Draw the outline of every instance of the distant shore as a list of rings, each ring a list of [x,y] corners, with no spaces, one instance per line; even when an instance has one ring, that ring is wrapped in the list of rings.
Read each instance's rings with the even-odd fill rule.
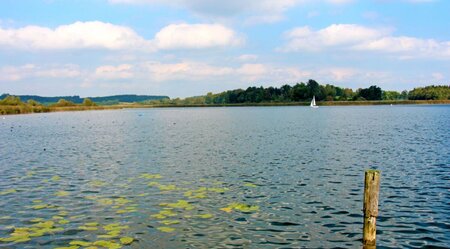
[[[109,105],[85,106],[50,107],[29,108],[25,109],[21,106],[16,106],[0,105],[0,115],[11,115],[22,114],[43,113],[56,112],[79,111],[102,110],[128,109],[130,108],[166,108],[189,107],[226,107],[267,106],[308,106],[310,102],[268,102],[264,103],[252,103],[230,104],[151,104],[153,105],[136,103],[127,104]],[[396,101],[328,101],[316,102],[320,106],[360,106],[383,105],[421,105],[450,104],[450,100],[398,100]]]
[[[383,100],[379,101],[326,101],[316,102],[318,106],[359,106],[382,105],[411,105],[444,104],[450,104],[450,100]],[[229,107],[252,106],[309,106],[311,102],[263,102],[259,103],[250,103],[228,104],[166,104],[144,105],[150,107],[154,108],[156,107],[160,108],[167,107]]]

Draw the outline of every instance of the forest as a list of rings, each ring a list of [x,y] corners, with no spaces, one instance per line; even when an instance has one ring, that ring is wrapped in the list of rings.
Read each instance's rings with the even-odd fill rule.
[[[157,101],[147,101],[144,103],[155,104],[187,104],[185,105],[218,104],[275,103],[307,102],[311,100],[313,96],[319,101],[372,101],[395,100],[450,100],[450,86],[431,86],[416,88],[410,91],[403,90],[402,92],[382,90],[379,86],[373,85],[367,88],[360,88],[355,91],[350,88],[344,88],[328,84],[322,85],[314,80],[310,80],[305,83],[298,83],[292,86],[287,84],[280,87],[249,87],[246,89],[240,89],[230,90],[214,94],[210,92],[202,96],[189,97],[184,99],[177,98],[173,99],[164,99]]]

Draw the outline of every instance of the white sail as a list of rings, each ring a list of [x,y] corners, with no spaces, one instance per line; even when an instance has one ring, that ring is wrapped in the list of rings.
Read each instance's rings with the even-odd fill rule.
[[[310,105],[312,108],[318,108],[318,106],[317,106],[315,101],[315,97],[314,95]]]

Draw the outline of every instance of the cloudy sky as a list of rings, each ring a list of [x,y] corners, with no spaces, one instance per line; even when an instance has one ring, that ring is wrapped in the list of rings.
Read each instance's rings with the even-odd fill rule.
[[[323,84],[328,83],[351,88],[367,87],[374,84],[388,90],[402,90],[430,84],[450,84],[450,1],[443,0],[169,0],[1,0],[0,5],[0,93],[18,94],[99,96],[128,93],[168,95],[172,97],[183,97],[251,86],[279,86],[314,79]]]

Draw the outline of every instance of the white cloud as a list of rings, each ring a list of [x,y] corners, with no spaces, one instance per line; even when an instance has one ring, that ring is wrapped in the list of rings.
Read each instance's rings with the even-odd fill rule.
[[[243,44],[243,39],[237,36],[233,30],[219,24],[173,24],[165,27],[158,32],[155,36],[154,42],[156,47],[159,49],[199,49],[215,47],[224,47],[235,46]]]
[[[216,1],[208,0],[173,0],[169,1],[159,0],[107,0],[112,4],[142,4],[166,6],[185,9],[194,14],[209,19],[218,20],[223,21],[224,18],[239,17],[244,17],[244,24],[250,25],[264,23],[273,23],[283,20],[285,12],[299,6],[325,3],[333,6],[340,5],[354,4],[358,0],[248,0],[244,1],[238,0]],[[399,1],[413,4],[422,3],[428,3],[435,2],[438,0],[373,0],[386,3]],[[317,15],[311,11],[312,16],[308,13],[308,17],[313,17]]]
[[[283,50],[288,51],[293,51],[308,50],[312,51],[323,50],[324,48],[331,47],[345,46],[357,44],[368,40],[372,40],[383,36],[387,32],[384,30],[380,30],[368,28],[359,25],[351,24],[334,24],[320,30],[315,31],[306,26],[293,29],[285,34],[288,41],[288,44],[283,47]]]
[[[170,6],[187,9],[188,11],[206,18],[220,19],[238,16],[246,16],[245,24],[270,23],[276,22],[284,19],[284,13],[290,9],[305,3],[312,3],[323,2],[335,5],[345,4],[355,1],[353,0],[323,0],[319,1],[315,0],[248,0],[244,1],[238,0],[216,1],[206,0],[174,0],[170,1],[156,0],[109,0],[110,3],[115,4],[139,4],[162,5]]]
[[[331,78],[333,81],[342,82],[342,81],[350,79],[355,76],[358,72],[356,69],[352,68],[331,68],[324,71],[323,74],[331,76]]]
[[[204,63],[195,62],[187,61],[189,62],[169,63],[164,63],[152,61],[150,62],[146,62],[140,65],[141,73],[150,80],[155,81],[180,80],[188,80],[188,81],[208,78],[213,77],[222,76],[230,74],[233,70],[228,67],[222,67],[209,65]]]
[[[67,49],[81,49],[88,48],[92,49],[99,48],[115,50],[119,49],[144,48],[151,48],[150,43],[138,35],[130,28],[96,21],[90,22],[76,22],[72,24],[59,26],[54,29],[38,26],[28,26],[16,29],[4,29],[0,28],[0,45],[5,46],[23,49],[39,49],[44,50]]]
[[[195,13],[207,16],[233,16],[244,12],[267,13],[280,13],[297,4],[303,0],[248,0],[244,2],[237,0],[220,1],[200,0],[174,0],[169,2],[161,0],[109,0],[110,3],[117,4],[146,4],[169,5],[186,8]]]
[[[94,82],[115,81],[119,81],[136,82],[141,81],[158,83],[159,82],[181,81],[186,82],[215,82],[219,81],[242,82],[247,84],[259,81],[270,83],[279,82],[295,82],[301,80],[305,80],[312,75],[311,72],[305,71],[295,67],[288,67],[284,66],[280,67],[266,64],[250,63],[245,63],[234,67],[213,65],[201,62],[191,61],[186,61],[171,63],[164,63],[157,61],[146,61],[133,64],[109,65],[98,66],[92,76],[88,76],[85,85],[93,86]]]
[[[114,79],[127,79],[132,78],[134,74],[132,73],[133,66],[129,64],[120,64],[122,65],[115,66],[107,65],[101,66],[96,68],[95,73],[95,78],[104,79],[109,79],[107,80]]]
[[[302,27],[296,28],[286,33],[287,43],[278,50],[285,52],[300,51],[316,51],[331,50],[335,51],[339,50],[352,51],[372,51],[395,54],[402,58],[425,57],[450,58],[450,41],[441,42],[433,39],[422,39],[413,37],[401,36],[392,36],[392,30],[384,28],[372,28],[354,24],[333,24],[323,29],[317,30],[313,30],[308,27]]]
[[[26,64],[19,66],[5,66],[0,68],[0,81],[10,82],[17,81],[25,79],[40,78],[75,78],[80,76],[81,72],[78,65],[73,65],[71,64],[59,66],[51,65],[43,66],[39,66],[32,64]]]
[[[125,50],[154,51],[158,49],[195,49],[219,47],[227,47],[239,45],[244,42],[233,30],[222,25],[216,24],[177,24],[169,25],[163,28],[158,32],[153,40],[147,40],[140,36],[131,28],[97,21],[90,22],[76,22],[72,24],[59,26],[54,29],[37,26],[28,26],[16,29],[4,29],[0,27],[0,47],[30,50],[53,50],[76,49],[92,49]]]

